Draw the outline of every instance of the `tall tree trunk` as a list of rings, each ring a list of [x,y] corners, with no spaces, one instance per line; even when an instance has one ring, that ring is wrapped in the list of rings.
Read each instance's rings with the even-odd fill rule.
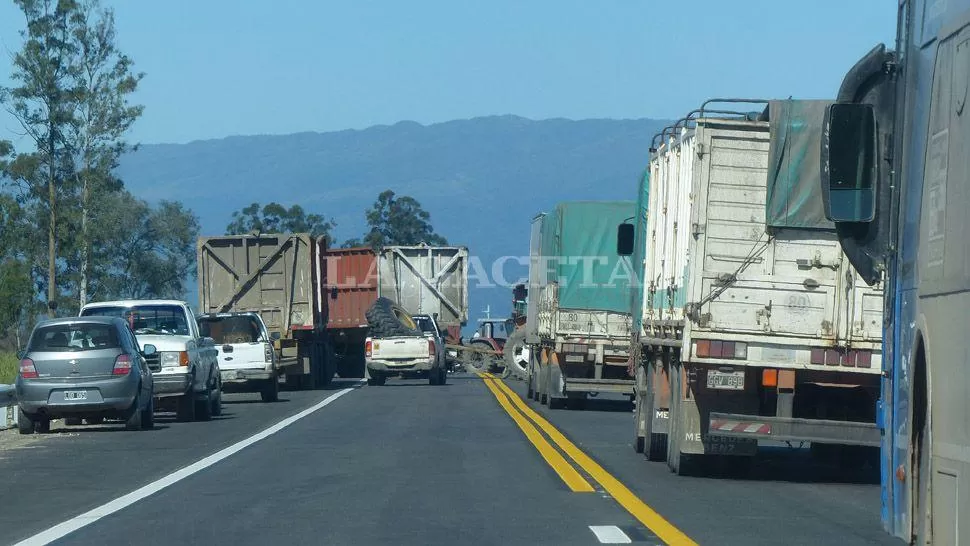
[[[88,181],[89,175],[86,163],[82,187],[81,222],[81,252],[80,275],[79,298],[79,308],[83,308],[87,301],[88,276],[89,262],[90,243],[88,235],[88,210],[89,192]]]
[[[52,126],[49,141],[50,164],[48,186],[48,196],[50,209],[49,238],[48,267],[48,314],[52,319],[55,315],[57,294],[56,277],[56,225],[57,220],[56,201],[56,188],[55,184],[56,166],[54,148],[54,131]]]

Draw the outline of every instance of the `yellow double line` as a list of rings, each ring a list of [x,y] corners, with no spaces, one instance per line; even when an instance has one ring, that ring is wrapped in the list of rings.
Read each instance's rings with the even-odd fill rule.
[[[594,488],[537,429],[536,425],[567,455],[637,520],[667,544],[673,546],[697,546],[695,542],[652,509],[617,479],[569,440],[548,421],[532,409],[504,382],[488,373],[478,374],[485,380],[485,384],[541,455],[573,492],[593,492]]]

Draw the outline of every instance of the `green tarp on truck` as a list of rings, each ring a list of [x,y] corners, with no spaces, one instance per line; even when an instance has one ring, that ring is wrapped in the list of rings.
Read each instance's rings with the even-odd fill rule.
[[[617,256],[617,226],[622,223],[636,223],[637,203],[632,201],[576,201],[559,203],[555,209],[544,217],[542,225],[541,255],[547,262],[544,272],[548,283],[558,282],[558,305],[560,309],[586,309],[630,313],[630,289],[636,286],[635,271],[628,259]]]

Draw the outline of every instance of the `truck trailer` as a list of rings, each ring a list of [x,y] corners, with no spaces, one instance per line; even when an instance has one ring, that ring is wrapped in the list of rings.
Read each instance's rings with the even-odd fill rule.
[[[630,288],[635,282],[629,260],[616,255],[616,225],[636,216],[634,201],[601,202],[577,201],[561,203],[550,213],[537,215],[533,220],[530,247],[530,281],[526,323],[526,342],[529,346],[528,394],[552,408],[560,408],[567,402],[581,406],[590,394],[604,393],[633,394],[633,379],[626,373],[631,325],[628,298]]]
[[[868,286],[854,271],[840,248],[833,224],[825,218],[818,182],[819,134],[826,101],[727,101],[727,108],[710,101],[655,138],[648,171],[638,194],[647,204],[646,220],[618,228],[618,252],[633,255],[645,281],[632,308],[637,326],[630,343],[636,381],[635,446],[654,460],[666,459],[671,471],[682,474],[715,456],[751,457],[761,441],[808,443],[815,454],[858,454],[860,463],[880,445],[875,413],[881,370],[882,291]],[[733,458],[735,464],[750,460]]]

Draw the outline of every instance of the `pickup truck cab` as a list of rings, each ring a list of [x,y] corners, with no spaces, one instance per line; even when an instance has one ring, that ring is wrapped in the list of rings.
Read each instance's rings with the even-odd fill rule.
[[[368,386],[383,385],[389,376],[418,375],[427,375],[430,385],[445,385],[447,378],[447,368],[444,341],[434,317],[426,315],[412,315],[413,319],[422,335],[418,336],[368,337],[365,341],[365,356]]]
[[[259,392],[263,402],[274,402],[278,400],[279,390],[279,373],[277,359],[273,344],[274,339],[280,338],[278,333],[270,334],[258,313],[252,312],[230,312],[226,313],[211,313],[198,315],[197,320],[201,334],[215,341],[223,389],[234,392]]]
[[[128,322],[140,345],[152,344],[158,351],[145,358],[153,377],[154,393],[160,407],[174,406],[178,421],[207,420],[222,413],[222,394],[217,351],[213,340],[201,334],[193,312],[186,302],[174,300],[121,300],[86,304],[80,311],[80,316],[109,316],[122,318]]]

